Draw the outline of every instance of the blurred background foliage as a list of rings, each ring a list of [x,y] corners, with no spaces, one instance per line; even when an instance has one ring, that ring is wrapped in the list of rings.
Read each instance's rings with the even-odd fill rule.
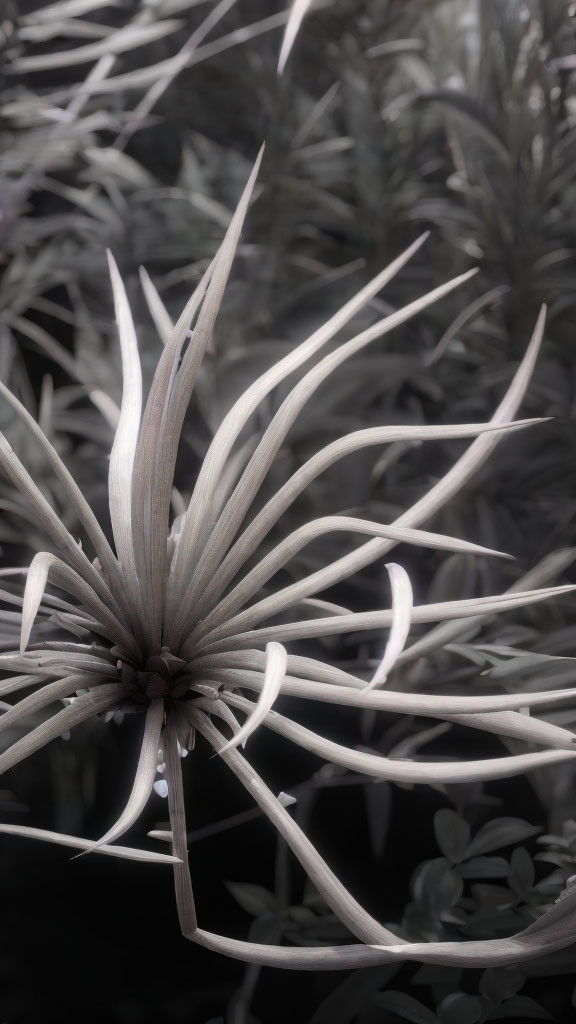
[[[576,4],[565,0],[322,0],[311,8],[282,78],[275,71],[286,10],[275,0],[71,0],[38,6],[37,0],[3,0],[0,22],[0,375],[40,421],[105,523],[107,458],[119,399],[119,365],[104,249],[112,248],[129,289],[148,381],[168,323],[153,298],[156,289],[174,320],[214,253],[262,140],[268,148],[233,277],[184,430],[173,509],[189,496],[200,460],[222,416],[249,382],[328,317],[373,274],[425,230],[431,236],[409,265],[354,323],[358,330],[458,272],[480,268],[464,286],[333,374],[297,422],[272,471],[270,487],[340,433],[384,423],[481,421],[489,418],[528,339],[542,302],[548,305],[547,339],[523,413],[552,419],[503,443],[473,482],[436,518],[433,528],[512,552],[512,563],[403,551],[420,602],[494,593],[525,577],[524,586],[574,578],[576,531],[576,36]],[[10,840],[0,850],[5,935],[0,960],[0,1018],[8,1024],[33,1021],[189,1022],[193,1024],[373,1024],[406,1020],[430,1024],[465,1024],[502,1019],[574,1020],[573,949],[517,969],[468,972],[406,965],[340,975],[296,976],[226,962],[179,940],[166,880],[123,863],[70,865],[65,854]],[[576,870],[575,773],[567,766],[496,785],[405,789],[326,768],[264,736],[254,742],[254,756],[270,782],[299,796],[295,813],[371,910],[414,938],[498,937],[534,919]],[[193,797],[191,849],[205,883],[198,898],[207,926],[239,935],[249,922],[252,939],[310,944],[340,941],[346,933],[288,863],[282,842],[270,860],[268,830],[213,761]],[[484,693],[487,685],[510,690],[575,685],[576,668],[523,654],[575,655],[572,599],[492,620],[463,623],[396,670],[394,686]],[[18,794],[1,791],[2,813],[93,835],[107,822],[108,795],[124,783],[130,729],[107,736],[94,731],[61,743],[20,770]],[[392,519],[433,481],[461,449],[450,444],[365,450],[323,474],[281,527],[283,534],[309,517],[341,512]],[[322,709],[322,732],[400,757],[472,750],[467,730],[364,715],[358,720]],[[23,566],[43,542],[33,523],[24,535],[17,519],[23,500],[5,484],[0,495],[0,543],[4,567]],[[36,448],[3,403],[0,425],[73,532],[75,524]],[[326,640],[323,653],[335,663],[367,671],[381,649],[379,635]],[[375,607],[383,598],[382,567],[376,565],[326,596],[352,608]],[[299,577],[341,553],[330,539],[305,549],[285,571]],[[15,576],[4,576],[3,647],[13,646]],[[283,400],[278,388],[252,424],[256,433]],[[576,710],[565,705],[548,719],[571,728]],[[488,757],[502,741],[484,739],[473,751]],[[159,799],[150,810],[151,823],[162,819]]]

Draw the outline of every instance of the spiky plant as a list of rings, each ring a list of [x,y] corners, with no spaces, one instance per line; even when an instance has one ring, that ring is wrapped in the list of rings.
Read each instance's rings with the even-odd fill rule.
[[[156,117],[157,108],[187,67],[202,65],[214,56],[281,27],[289,15],[285,11],[250,26],[240,21],[232,31],[227,15],[233,14],[236,0],[220,0],[208,10],[196,0],[165,0],[119,5],[111,0],[58,0],[30,11],[18,3],[5,3],[0,31],[3,96],[0,142],[3,155],[0,171],[0,242],[5,259],[0,261],[0,371],[6,380],[5,352],[30,343],[57,362],[74,382],[98,388],[103,347],[94,324],[99,295],[107,288],[104,253],[106,247],[122,249],[127,272],[131,260],[173,268],[214,256],[210,216],[217,204],[206,203],[205,184],[171,180],[166,138],[180,150],[180,127]],[[71,359],[69,349],[52,335],[62,335],[62,323],[75,326],[78,359]],[[87,298],[94,318],[89,337],[84,340],[84,304]],[[16,360],[11,381],[22,398],[22,368]],[[148,134],[144,143],[138,135],[156,121],[162,144]],[[163,161],[160,166],[153,156],[161,149]],[[180,104],[174,99],[166,105],[174,110]]]
[[[575,37],[569,5],[560,0],[547,3],[488,0],[470,7],[477,22],[460,54],[448,58],[451,82],[439,64],[437,86],[422,94],[420,102],[436,104],[446,115],[446,133],[451,163],[446,168],[448,185],[443,196],[425,204],[424,216],[439,225],[452,246],[478,258],[485,281],[492,286],[510,285],[504,304],[510,343],[520,345],[526,323],[543,300],[549,304],[552,335],[570,345],[570,329],[561,323],[572,304],[573,232],[565,214],[568,193],[573,184],[574,123],[571,111],[573,86],[564,69],[569,68]]]
[[[66,495],[96,556],[93,562],[62,523],[3,437],[0,441],[0,464],[58,553],[40,552],[29,566],[22,602],[20,650],[0,656],[0,668],[17,673],[0,683],[2,695],[33,687],[32,693],[4,711],[0,724],[3,733],[60,700],[67,705],[7,747],[0,757],[0,771],[6,771],[64,732],[96,716],[116,711],[140,713],[143,719],[141,750],[132,791],[120,819],[97,842],[23,826],[1,825],[0,830],[110,855],[173,865],[179,919],[184,936],[213,949],[262,964],[309,969],[350,968],[406,958],[459,965],[505,964],[565,946],[576,938],[575,895],[570,893],[524,932],[505,940],[418,944],[404,942],[372,918],[343,886],[238,748],[261,723],[332,763],[378,778],[421,783],[450,783],[506,777],[576,758],[573,733],[519,713],[519,708],[573,698],[574,690],[473,697],[399,693],[381,689],[403,650],[411,623],[442,621],[517,608],[573,588],[558,587],[414,607],[408,574],[397,564],[389,564],[392,609],[353,613],[312,596],[383,556],[395,544],[404,543],[475,554],[497,554],[472,543],[420,530],[418,526],[457,491],[505,433],[535,421],[513,420],[527,385],[542,335],[543,315],[509,390],[489,423],[423,427],[386,426],[354,432],[318,452],[244,525],[285,436],[304,405],[336,366],[453,289],[463,278],[447,282],[329,352],[292,388],[244,466],[233,451],[254,411],[269,392],[323,348],[403,266],[423,240],[418,240],[311,336],[251,385],[224,419],[202,465],[188,508],[169,525],[170,495],[181,428],[204,351],[209,342],[258,170],[258,160],[215,260],[183,312],[161,356],[143,413],[137,342],[123,285],[112,257],[110,265],[123,368],[123,397],[109,467],[109,501],[115,551],[68,471],[39,426],[3,384],[0,390],[34,435]],[[223,759],[285,839],[324,899],[359,943],[331,948],[290,948],[239,941],[208,933],[197,926],[188,862],[181,755],[191,749],[196,732]],[[345,454],[398,439],[476,438],[451,470],[392,526],[337,515],[310,521],[261,554],[267,535],[310,481]],[[480,761],[422,763],[389,759],[339,745],[270,710],[280,694],[352,707],[440,718],[547,746],[546,750]],[[377,628],[390,630],[382,661],[369,682],[313,659],[286,653],[285,642]],[[372,539],[312,575],[254,601],[255,594],[305,545],[331,530],[363,535]],[[153,788],[159,764],[164,766],[171,830],[150,835],[171,842],[171,855],[112,845],[138,820]],[[95,635],[91,644],[47,639],[28,645],[37,615],[49,620],[56,608],[59,627]],[[49,580],[75,600],[65,600],[44,594]],[[278,616],[289,621],[259,625]],[[14,604],[13,592],[1,596]]]

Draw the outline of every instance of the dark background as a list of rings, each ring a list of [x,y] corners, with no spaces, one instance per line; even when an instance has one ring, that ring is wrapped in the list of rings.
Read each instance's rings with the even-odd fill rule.
[[[54,385],[53,438],[100,517],[106,524],[106,468],[112,433],[85,395],[88,383],[118,397],[118,367],[104,249],[112,247],[130,292],[148,381],[160,349],[138,285],[138,265],[145,265],[175,318],[219,242],[262,139],[267,147],[259,184],[217,329],[185,428],[176,481],[186,495],[217,423],[246,384],[311,331],[423,230],[431,230],[430,240],[372,308],[358,318],[358,329],[451,276],[479,265],[477,278],[336,373],[295,425],[271,475],[270,490],[314,451],[342,433],[382,423],[479,421],[490,417],[527,342],[542,301],[550,307],[545,345],[522,414],[554,417],[535,431],[503,442],[489,464],[429,527],[512,552],[514,565],[403,550],[420,602],[498,593],[552,551],[573,545],[575,503],[576,97],[572,68],[575,9],[567,0],[333,0],[305,20],[283,78],[275,73],[282,28],[267,30],[181,71],[141,126],[129,119],[144,90],[123,87],[88,100],[83,115],[102,113],[105,121],[62,130],[56,147],[35,102],[64,108],[93,64],[27,72],[18,60],[87,43],[90,39],[30,38],[32,3],[4,0],[0,186],[1,191],[0,374],[37,415],[49,374]],[[0,845],[0,1023],[85,1021],[254,1024],[406,1020],[371,1000],[388,979],[365,971],[367,991],[351,1014],[337,992],[346,975],[253,971],[188,943],[179,936],[170,870],[97,856],[71,861],[68,850],[4,836]],[[379,786],[350,775],[318,788],[318,760],[269,733],[252,739],[250,756],[275,792],[305,785],[295,811],[327,860],[369,910],[385,922],[399,922],[410,899],[410,879],[422,861],[440,856],[431,821],[439,808],[459,807],[478,828],[495,814],[513,816],[556,833],[573,814],[573,776],[570,772],[496,783],[474,791]],[[261,816],[203,837],[201,830],[251,808],[239,786],[202,745],[186,761],[191,863],[200,920],[206,928],[235,936],[274,925],[283,907],[305,903],[304,881]],[[134,723],[91,728],[38,754],[6,778],[0,797],[2,819],[96,837],[109,825],[126,796],[136,755]],[[345,510],[369,518],[396,515],[448,467],[462,447],[454,443],[411,450],[382,470],[373,451],[345,460],[320,479],[295,513],[302,519]],[[572,601],[566,599],[492,623],[482,640],[574,656]],[[530,972],[522,990],[558,1021],[574,1019],[572,950]],[[114,75],[152,65],[175,54],[215,5],[208,2],[179,9],[177,32],[117,58]],[[336,707],[298,709],[299,720],[341,742],[363,743],[363,723]],[[498,739],[455,729],[426,746],[426,757],[501,755]],[[302,650],[341,665],[362,665],[381,649],[378,636],[365,634]],[[8,508],[2,510],[2,564],[26,564],[41,542]],[[376,607],[383,583],[378,565],[324,596],[355,609]],[[281,11],[276,2],[238,0],[207,39],[219,38]],[[423,668],[435,685],[481,686],[479,672],[441,653]],[[224,883],[255,883],[278,894],[280,912],[250,915]],[[145,4],[125,1],[82,16],[84,22],[118,29],[139,15]],[[414,965],[405,965],[390,985],[435,1007],[445,990],[413,987]],[[0,425],[43,486],[52,485],[3,408]],[[372,742],[387,751],[415,727],[384,715]],[[320,544],[293,563],[299,577],[341,552]],[[163,821],[163,802],[155,796],[129,844]],[[459,982],[458,992],[478,993],[480,971]],[[333,921],[321,920],[316,941],[332,941]],[[256,426],[272,415],[284,394],[271,397]],[[455,335],[441,358],[433,353],[448,329]],[[106,205],[84,207],[71,188]],[[119,169],[111,161],[114,148],[131,159]],[[532,837],[524,845],[532,857],[539,849]]]

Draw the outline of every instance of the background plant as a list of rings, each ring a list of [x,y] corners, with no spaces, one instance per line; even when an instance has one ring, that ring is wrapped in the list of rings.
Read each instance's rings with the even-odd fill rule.
[[[412,322],[398,337],[357,362],[354,375],[343,373],[298,423],[280,457],[279,474],[345,430],[384,422],[444,423],[488,418],[526,342],[527,325],[544,299],[549,305],[549,331],[525,407],[525,415],[555,415],[541,431],[502,447],[461,498],[443,511],[429,528],[474,539],[518,556],[515,565],[476,564],[461,554],[442,562],[431,554],[410,567],[422,601],[494,593],[536,569],[542,574],[535,586],[573,578],[572,553],[553,554],[574,544],[573,314],[573,12],[570,2],[337,2],[314,12],[304,22],[282,79],[277,78],[281,6],[237,2],[224,13],[202,46],[245,26],[268,23],[245,41],[180,70],[144,121],[135,123],[133,113],[153,83],[132,89],[118,79],[172,57],[217,6],[128,4],[58,18],[55,37],[48,21],[26,19],[34,4],[9,11],[4,26],[2,374],[34,415],[41,413],[53,440],[93,503],[101,512],[114,411],[102,396],[120,402],[104,246],[113,245],[134,307],[148,375],[160,348],[152,320],[137,286],[138,265],[144,263],[174,319],[213,253],[246,177],[249,158],[265,136],[269,140],[261,187],[199,391],[185,427],[178,491],[186,498],[215,427],[247,381],[308,332],[424,228],[433,228],[426,257],[420,256],[385,297],[392,307],[478,263],[481,273],[468,286],[468,322],[461,319],[462,293]],[[407,689],[441,682],[447,691],[485,692],[488,684],[505,692],[573,684],[570,661],[530,660],[526,650],[544,655],[574,655],[570,601],[504,620],[469,624],[469,629],[404,666],[397,685]],[[371,476],[344,463],[311,492],[303,513],[312,517],[330,510],[385,520],[398,513],[438,477],[456,452],[413,448],[396,461],[370,463]],[[120,738],[77,745],[73,737],[50,754],[52,785],[35,797],[39,769],[30,769],[30,783],[17,796],[38,808],[54,802],[63,831],[77,831],[92,813],[95,831],[104,822],[95,771],[120,771]],[[172,20],[183,23],[144,47],[119,54],[105,78],[118,80],[85,100],[75,123],[53,114],[78,99],[77,86],[96,65],[91,63],[28,72],[14,63],[105,39],[139,19],[153,25]],[[518,814],[563,836],[563,823],[573,815],[571,772],[532,776],[502,798],[495,815]],[[117,1019],[223,1014],[223,998],[207,986],[192,997],[180,954],[170,946],[171,963],[182,963],[180,994],[158,993],[146,1000],[126,984],[118,1000]],[[387,812],[385,785],[363,786],[369,808],[365,825],[381,853],[358,869],[377,885],[393,840],[386,841],[385,822],[405,816],[403,797],[419,800],[428,819],[434,805],[394,787]],[[326,844],[352,812],[354,785],[323,785],[314,820]],[[3,489],[2,538],[6,566],[26,564],[40,540],[31,529],[24,537],[8,507],[16,495]],[[348,643],[327,642],[333,664],[367,673],[379,655],[379,637],[365,634]],[[251,1009],[265,1024],[273,1005],[277,1020],[295,989],[263,972]],[[379,573],[367,570],[352,585],[339,585],[329,597],[355,610],[372,606],[382,586]],[[256,849],[264,826],[254,822],[244,848],[252,852],[230,880],[271,882],[272,869]],[[529,980],[531,995],[560,1019],[569,1015],[570,978],[552,994],[550,982]],[[70,514],[11,417],[10,440],[65,516]],[[105,890],[139,906],[139,884],[129,881],[121,867],[95,866]],[[421,836],[406,835],[403,904],[418,855],[438,856],[430,830],[425,852]],[[298,981],[298,1015],[307,1020],[330,982]],[[66,996],[57,991],[49,968],[37,967],[39,985],[64,1017]],[[420,994],[400,975],[387,986],[414,994],[434,1013],[448,992]],[[222,784],[218,814],[196,797],[207,825],[232,812],[232,799]],[[208,871],[217,869],[217,836],[192,845]],[[331,557],[330,548],[303,554],[294,571],[299,577]],[[2,1009],[8,1021],[31,996],[22,981]],[[260,740],[263,769],[279,773],[273,738]],[[391,1010],[365,1000],[365,1019],[391,1019]],[[218,975],[218,988],[233,992],[240,968]],[[394,746],[363,721],[363,741]],[[564,706],[549,721],[572,728],[572,711]],[[293,783],[304,782],[313,766],[304,759]],[[73,903],[66,863],[59,888]],[[4,983],[16,977],[14,960],[4,960]],[[441,740],[462,747],[456,725]],[[246,921],[231,899],[222,913]],[[420,730],[418,723],[406,722],[399,740]],[[370,307],[358,329],[383,315]],[[18,936],[17,904],[7,915]],[[273,395],[263,423],[284,397]],[[13,884],[10,853],[4,853],[6,875]]]

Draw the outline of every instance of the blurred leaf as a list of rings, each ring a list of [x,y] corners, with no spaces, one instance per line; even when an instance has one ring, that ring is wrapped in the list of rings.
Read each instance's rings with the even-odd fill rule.
[[[476,857],[458,865],[456,870],[462,878],[471,878],[475,879],[488,878],[504,878],[508,877],[509,869],[509,864],[503,857]]]
[[[368,968],[355,971],[333,990],[316,1010],[307,1024],[352,1024],[356,1016],[376,990],[390,981],[400,969],[400,964],[390,964],[374,968]]]
[[[448,985],[453,989],[457,988],[462,974],[462,969],[443,965],[423,964],[418,969],[416,973],[411,980],[411,983],[417,985],[428,985],[443,984]]]
[[[510,864],[510,871],[508,879],[508,883],[511,889],[521,898],[527,900],[529,899],[535,880],[535,870],[532,858],[526,849],[521,847],[515,849],[512,854]]]
[[[438,1020],[443,1024],[476,1024],[480,1019],[482,1015],[482,1002],[478,997],[461,993],[454,993],[445,997],[440,1004],[437,1011]]]
[[[450,809],[441,809],[434,815],[434,829],[437,843],[442,853],[453,863],[457,863],[462,860],[470,839],[470,827],[463,817]]]
[[[129,26],[116,32],[99,42],[63,51],[15,59],[9,69],[13,73],[27,73],[60,68],[92,61],[109,54],[119,54],[135,47],[145,45],[177,30],[183,23],[179,21],[166,21],[144,26]]]
[[[373,1002],[378,1006],[391,1011],[414,1024],[437,1024],[437,1017],[433,1012],[417,1000],[410,996],[399,991],[390,991],[383,993],[379,993],[373,996]]]
[[[491,1020],[514,1019],[526,1020],[527,1019],[536,1019],[553,1020],[553,1016],[530,997],[520,995],[515,996],[494,1012],[486,1019]]]
[[[25,24],[34,24],[47,22],[65,17],[73,17],[98,10],[103,7],[115,6],[119,5],[119,0],[61,0],[55,3],[46,5],[23,16],[21,21]]]
[[[275,895],[267,889],[257,884],[247,883],[241,883],[226,881],[225,886],[239,905],[248,913],[255,916],[277,913],[278,908]]]
[[[448,861],[442,858],[424,862],[416,871],[413,877],[411,885],[414,898],[416,902],[421,902],[430,909],[439,912],[446,910],[454,905],[461,896],[463,889],[463,881],[452,869]]]
[[[479,993],[495,1004],[499,1004],[504,1000],[516,995],[522,987],[526,979],[524,974],[517,968],[513,967],[503,967],[489,968],[482,973],[479,984]]]
[[[499,909],[511,906],[515,902],[513,894],[505,887],[479,883],[472,886],[472,894],[484,908],[495,908]]]
[[[440,104],[448,108],[450,112],[461,118],[466,125],[471,127],[473,132],[481,135],[482,139],[490,145],[502,160],[509,163],[511,156],[502,137],[497,124],[490,116],[485,108],[476,103],[464,94],[449,90],[444,90],[419,97],[419,102],[432,102]]]
[[[485,854],[497,849],[515,844],[538,834],[542,829],[538,826],[533,826],[521,819],[510,817],[500,817],[486,823],[476,834],[466,848],[465,857],[470,858]]]

